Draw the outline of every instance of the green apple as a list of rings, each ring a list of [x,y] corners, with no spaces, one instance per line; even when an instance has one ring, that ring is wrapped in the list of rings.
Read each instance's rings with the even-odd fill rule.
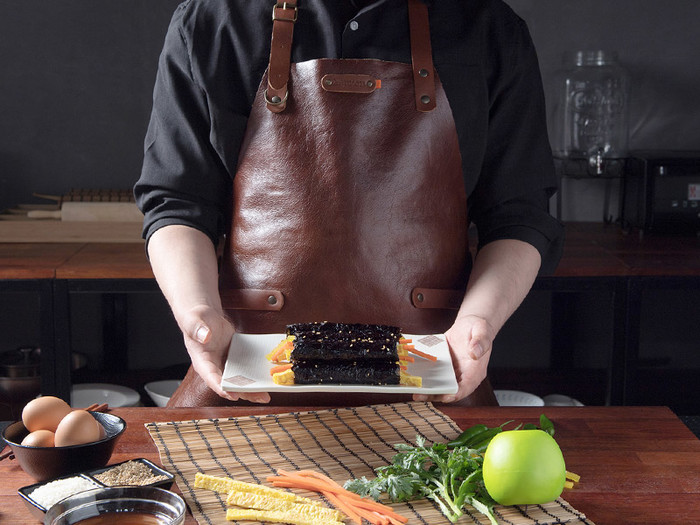
[[[553,501],[562,494],[566,477],[565,463],[560,447],[551,435],[541,430],[512,430],[499,433],[490,442],[485,452],[483,466],[483,479],[487,491],[496,502],[503,505],[515,505],[538,504]]]

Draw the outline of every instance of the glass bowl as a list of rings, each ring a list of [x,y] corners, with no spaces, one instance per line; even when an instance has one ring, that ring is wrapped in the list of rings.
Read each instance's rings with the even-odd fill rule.
[[[45,515],[44,525],[70,525],[82,523],[91,524],[106,524],[115,525],[133,523],[142,523],[152,525],[176,525],[184,523],[186,505],[180,496],[170,491],[155,487],[123,487],[102,488],[87,490],[62,500],[51,507]]]

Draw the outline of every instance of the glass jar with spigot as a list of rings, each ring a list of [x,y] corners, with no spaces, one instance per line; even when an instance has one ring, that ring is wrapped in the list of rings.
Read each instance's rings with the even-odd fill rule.
[[[586,162],[589,175],[605,175],[606,165],[610,160],[618,160],[626,158],[628,147],[628,97],[629,83],[627,71],[620,65],[616,52],[597,50],[599,51],[579,51],[567,54],[565,60],[568,64],[564,74],[558,118],[560,146],[554,148],[557,156],[572,161]]]

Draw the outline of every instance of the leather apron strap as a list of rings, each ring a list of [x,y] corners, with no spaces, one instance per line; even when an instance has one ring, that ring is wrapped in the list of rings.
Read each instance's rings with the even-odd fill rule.
[[[416,107],[420,111],[430,111],[436,108],[435,83],[435,76],[433,63],[428,12],[427,6],[420,0],[408,0],[410,38]]]
[[[268,84],[265,94],[265,99],[268,109],[273,112],[281,112],[285,109],[288,96],[288,86],[294,26],[298,15],[298,9],[295,1],[285,2],[275,4],[272,13],[273,25],[269,65]]]

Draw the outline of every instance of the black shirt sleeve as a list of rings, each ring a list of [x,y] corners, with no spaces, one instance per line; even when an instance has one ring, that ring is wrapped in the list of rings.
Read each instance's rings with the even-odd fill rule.
[[[206,91],[199,83],[192,59],[192,40],[184,28],[191,11],[185,2],[173,15],[160,57],[153,97],[153,107],[144,146],[145,152],[141,176],[134,189],[137,203],[145,215],[143,235],[147,240],[158,228],[172,224],[184,224],[205,232],[216,245],[223,230],[230,193],[231,178],[221,157],[210,140],[212,125]],[[245,128],[246,116],[240,116],[238,126],[241,137]]]
[[[548,209],[549,199],[557,190],[557,181],[547,132],[545,105],[538,61],[527,27],[520,18],[513,15],[495,36],[496,46],[489,49],[487,55],[492,65],[487,74],[489,89],[488,123],[483,162],[478,180],[469,197],[470,218],[477,227],[480,247],[496,239],[512,238],[528,242],[538,249],[542,258],[541,275],[553,272],[560,258],[563,247],[563,225],[550,214]],[[508,37],[509,42],[499,46],[497,40]]]

